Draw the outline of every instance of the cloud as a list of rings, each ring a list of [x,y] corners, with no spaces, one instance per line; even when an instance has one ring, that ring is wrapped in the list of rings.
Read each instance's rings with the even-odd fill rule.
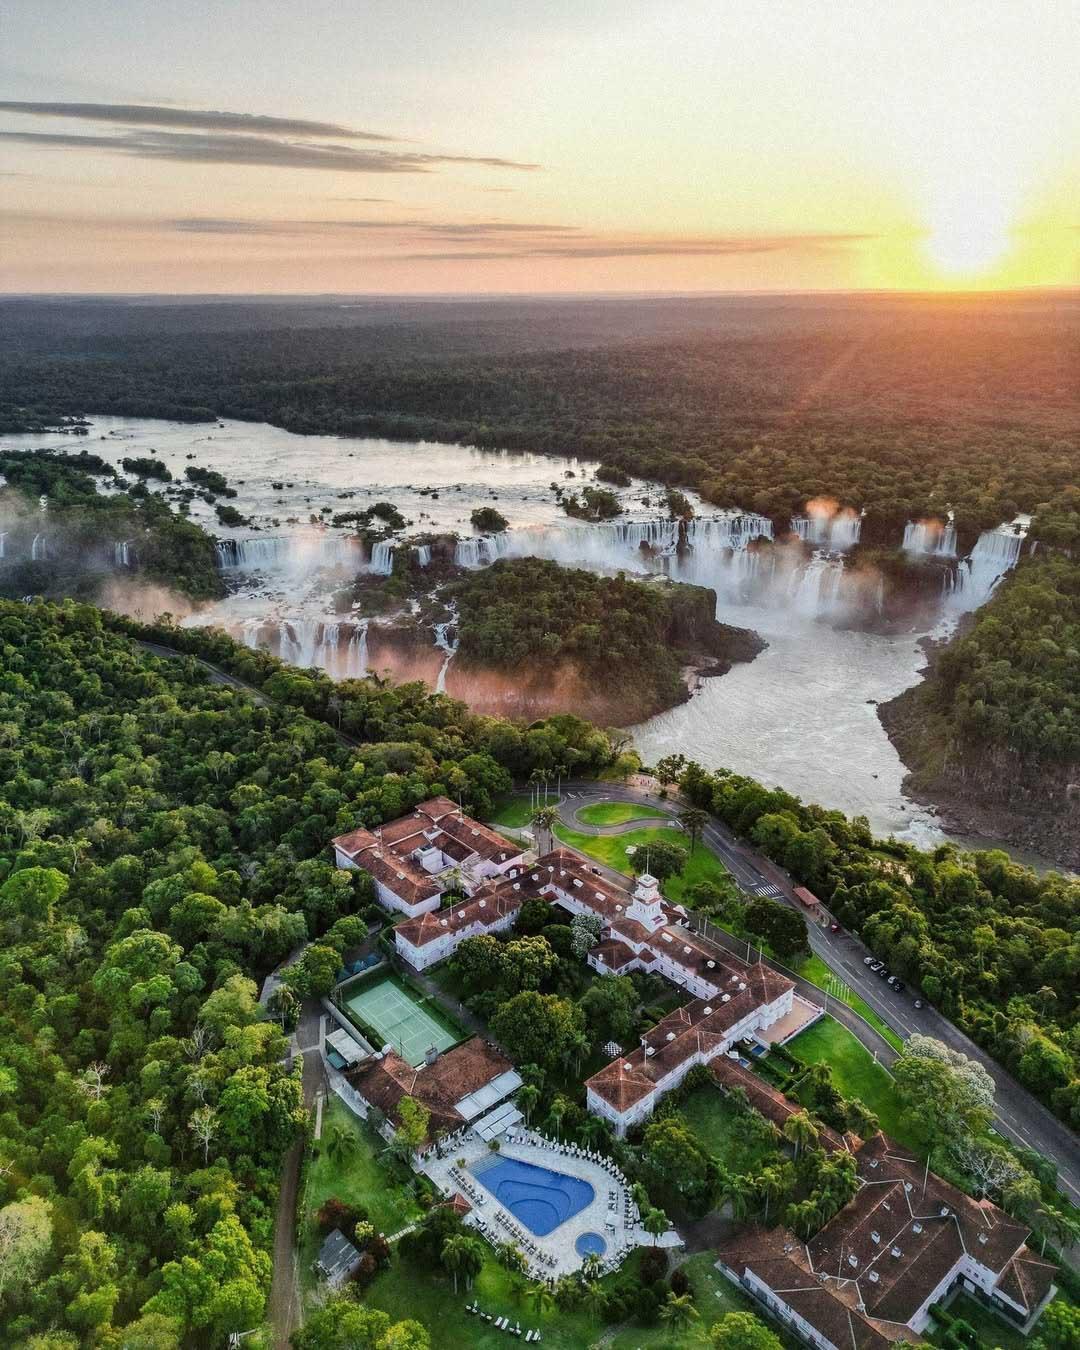
[[[0,140],[44,148],[105,151],[138,158],[160,161],[322,170],[362,173],[426,173],[446,164],[462,164],[526,171],[538,170],[540,166],[499,157],[445,154],[359,148],[239,134],[181,133],[148,130],[111,136],[32,132],[0,131]]]
[[[591,259],[653,257],[714,257],[765,254],[790,251],[829,251],[869,240],[875,236],[863,234],[807,234],[803,235],[783,235],[737,236],[697,239],[678,238],[638,240],[615,237],[581,239],[568,242],[528,243],[517,249],[416,252],[402,257],[407,261],[495,261],[527,258],[564,259]]]
[[[401,138],[348,128],[338,124],[303,119],[211,110],[192,110],[166,106],[133,104],[48,102],[0,100],[0,111],[39,116],[65,118],[137,126],[185,128],[209,131],[280,135],[313,136],[383,142],[392,142]]]
[[[223,218],[189,217],[163,222],[166,227],[183,233],[235,235],[269,235],[324,234],[358,232],[396,232],[416,238],[438,239],[448,237],[480,241],[505,235],[533,236],[543,238],[577,232],[577,227],[569,225],[495,221],[465,222],[420,219],[298,220],[263,220],[244,218]]]

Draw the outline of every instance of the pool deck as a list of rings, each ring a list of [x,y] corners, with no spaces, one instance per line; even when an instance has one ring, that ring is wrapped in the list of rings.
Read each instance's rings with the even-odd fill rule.
[[[498,1156],[514,1159],[589,1182],[595,1192],[593,1200],[544,1237],[538,1237],[514,1217],[470,1170],[478,1162],[491,1160],[492,1154],[486,1143],[470,1133],[465,1139],[445,1144],[446,1154],[442,1159],[430,1154],[424,1158],[423,1170],[443,1195],[461,1194],[473,1207],[464,1220],[494,1246],[512,1240],[521,1247],[534,1278],[554,1279],[581,1269],[584,1259],[575,1249],[576,1240],[584,1233],[599,1233],[608,1245],[601,1260],[613,1270],[635,1246],[653,1246],[653,1238],[636,1222],[637,1212],[624,1185],[604,1165],[589,1158],[560,1151],[559,1146],[531,1131],[513,1130],[515,1137],[526,1142],[510,1142],[503,1136]],[[667,1248],[681,1245],[681,1239],[673,1229],[659,1237],[657,1244]],[[614,1208],[610,1207],[609,1192],[615,1192]],[[464,1182],[453,1175],[456,1170],[464,1174]],[[464,1158],[465,1166],[459,1169],[458,1160]],[[534,1246],[535,1252],[526,1247],[526,1241]],[[625,1218],[628,1204],[630,1221]],[[614,1231],[606,1226],[614,1222]]]

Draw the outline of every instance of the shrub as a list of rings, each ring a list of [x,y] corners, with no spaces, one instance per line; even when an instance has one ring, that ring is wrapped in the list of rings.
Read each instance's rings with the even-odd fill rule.
[[[640,1280],[642,1284],[651,1285],[666,1278],[669,1263],[667,1252],[661,1247],[649,1247],[646,1251],[640,1266]]]
[[[677,1296],[681,1296],[687,1294],[690,1290],[690,1284],[689,1279],[685,1272],[681,1267],[672,1272],[670,1283],[671,1290]]]
[[[367,1213],[362,1207],[350,1204],[337,1197],[329,1197],[318,1210],[316,1220],[319,1231],[324,1235],[337,1228],[349,1237],[355,1230],[356,1224],[367,1219]]]

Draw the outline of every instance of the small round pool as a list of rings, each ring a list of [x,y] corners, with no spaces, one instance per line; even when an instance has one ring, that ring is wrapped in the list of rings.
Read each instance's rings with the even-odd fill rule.
[[[596,1232],[584,1232],[576,1239],[575,1246],[576,1252],[583,1257],[590,1255],[602,1256],[606,1249],[606,1240]]]

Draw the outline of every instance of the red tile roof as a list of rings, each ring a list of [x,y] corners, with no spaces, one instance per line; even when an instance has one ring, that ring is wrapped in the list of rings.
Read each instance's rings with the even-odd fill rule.
[[[465,1119],[454,1109],[457,1103],[514,1066],[494,1045],[475,1037],[440,1055],[433,1065],[411,1066],[392,1050],[379,1059],[370,1059],[348,1071],[345,1076],[366,1101],[377,1107],[390,1119],[397,1120],[397,1107],[403,1098],[410,1095],[430,1110],[429,1138],[439,1129],[455,1130]]]

